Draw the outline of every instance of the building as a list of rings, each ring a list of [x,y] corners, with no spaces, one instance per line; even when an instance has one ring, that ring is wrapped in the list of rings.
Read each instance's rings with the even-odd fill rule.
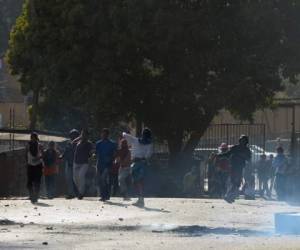
[[[27,127],[29,122],[29,118],[27,109],[26,98],[21,94],[20,84],[14,77],[9,74],[7,67],[4,62],[4,60],[0,58],[0,128],[6,128],[11,126],[14,119],[14,127],[17,128]]]
[[[279,107],[272,109],[268,109],[257,111],[254,115],[253,124],[265,124],[265,130],[266,139],[287,138],[291,138],[293,117],[292,112],[292,108],[284,107]],[[237,123],[248,123],[250,122],[241,121],[235,118],[227,111],[223,110],[218,116],[216,116],[213,122],[214,124]],[[295,109],[296,118],[295,122],[295,128],[296,132],[300,131],[300,120],[297,118],[300,117],[300,106],[296,106]]]

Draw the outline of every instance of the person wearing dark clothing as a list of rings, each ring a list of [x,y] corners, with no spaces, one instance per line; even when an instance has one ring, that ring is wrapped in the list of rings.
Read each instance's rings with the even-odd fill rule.
[[[44,152],[43,156],[44,168],[44,172],[47,197],[52,200],[55,196],[56,190],[56,180],[58,172],[59,155],[55,147],[55,144],[52,140],[48,145],[48,149]]]
[[[273,167],[275,170],[276,178],[275,183],[275,187],[278,200],[282,201],[283,200],[285,199],[286,191],[286,172],[288,165],[288,161],[285,155],[284,154],[284,150],[282,147],[278,147],[277,150],[277,154],[273,161]]]
[[[26,149],[27,153],[27,186],[29,193],[30,199],[32,203],[36,203],[38,201],[39,197],[41,180],[43,168],[42,159],[42,148],[40,144],[39,143],[38,135],[35,133],[31,133],[31,137]]]
[[[101,140],[100,140],[96,143],[96,147],[97,169],[97,177],[98,183],[100,190],[101,201],[105,201],[110,199],[111,185],[111,172],[115,156],[117,149],[117,144],[111,140],[109,138],[109,130],[107,129],[103,129],[101,133]]]
[[[270,191],[269,190],[269,186],[268,182],[270,178],[270,167],[266,157],[267,156],[263,154],[257,164],[257,168],[256,166],[259,183],[259,190],[260,196],[264,196],[266,192],[267,196],[268,195]]]
[[[249,140],[248,136],[242,135],[239,140],[239,144],[234,146],[227,152],[221,155],[228,157],[229,157],[231,166],[230,182],[230,187],[227,192],[224,199],[226,201],[229,203],[233,203],[235,200],[239,195],[239,189],[241,185],[243,176],[243,170],[246,166],[246,162],[250,162],[251,160],[251,152],[248,146],[249,142]]]
[[[65,162],[65,175],[67,186],[67,194],[66,199],[72,199],[79,195],[75,184],[73,178],[73,171],[74,155],[76,147],[76,143],[72,142],[77,138],[78,138],[80,134],[79,134],[78,130],[74,129],[72,129],[69,134],[70,140],[67,144],[64,152],[61,158],[63,158]]]
[[[92,143],[88,140],[88,132],[85,130],[83,130],[80,137],[79,137],[72,142],[76,144],[74,155],[73,174],[73,179],[75,184],[78,191],[78,199],[82,199],[83,198],[85,194],[86,174],[88,170],[89,166],[89,159],[90,159],[93,147]]]

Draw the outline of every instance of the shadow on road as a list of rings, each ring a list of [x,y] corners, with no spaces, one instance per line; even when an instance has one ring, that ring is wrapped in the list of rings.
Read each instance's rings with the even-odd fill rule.
[[[153,224],[151,225],[147,225],[141,226],[143,225],[131,226],[115,226],[107,227],[106,229],[113,231],[146,231],[154,233],[172,233],[177,234],[182,237],[200,237],[206,235],[233,235],[245,237],[255,236],[256,237],[265,237],[273,235],[273,232],[267,231],[261,231],[246,229],[229,228],[223,227],[217,227],[215,228],[197,225],[181,226],[162,224]]]
[[[194,225],[190,225],[192,226],[180,226],[170,231],[171,232],[179,234],[183,236],[194,237],[202,236],[205,235],[209,234],[220,235],[234,235],[247,237],[252,236],[271,236],[273,232],[261,231],[246,229],[240,229],[234,228],[218,227],[214,228],[210,227]]]
[[[104,205],[105,204],[114,206],[123,207],[127,207],[130,205],[121,203],[118,202],[106,201],[105,201]]]
[[[40,202],[38,202],[32,205],[43,207],[51,207],[53,206],[46,203]]]
[[[167,210],[154,208],[145,207],[140,209],[144,209],[145,211],[154,212],[168,213],[172,213],[171,212]]]
[[[151,212],[157,212],[166,213],[170,213],[170,211],[162,209],[155,208],[145,207],[140,207],[140,209]],[[117,202],[107,201],[106,200],[105,204],[114,206],[123,207],[127,207],[133,205],[131,204],[125,204]]]

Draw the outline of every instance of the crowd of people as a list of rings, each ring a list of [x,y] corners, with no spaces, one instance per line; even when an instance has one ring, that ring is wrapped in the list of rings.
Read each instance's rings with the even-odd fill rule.
[[[106,128],[101,131],[101,139],[93,144],[89,139],[89,134],[87,130],[82,130],[80,134],[75,128],[69,132],[70,139],[61,154],[57,149],[54,142],[50,141],[46,150],[39,142],[38,133],[32,133],[27,149],[27,166],[28,180],[27,185],[31,202],[36,203],[39,198],[41,179],[44,174],[45,185],[47,198],[52,199],[56,197],[56,181],[59,170],[59,165],[65,164],[64,174],[67,190],[66,199],[78,198],[80,201],[86,194],[86,176],[90,166],[92,165],[91,160],[96,159],[95,169],[96,173],[94,177],[100,198],[104,202],[110,200],[111,195],[120,195],[125,200],[130,200],[129,193],[130,187],[134,185],[138,198],[135,205],[144,207],[144,182],[148,162],[153,152],[152,133],[148,128],[144,129],[140,138],[124,132],[117,143],[110,138],[110,130]],[[248,199],[255,199],[257,192],[261,197],[272,198],[273,189],[275,189],[278,200],[284,200],[287,192],[287,177],[289,166],[289,159],[285,156],[283,147],[277,147],[277,156],[261,154],[259,161],[252,162],[252,154],[250,149],[248,136],[242,135],[237,145],[230,146],[225,143],[220,144],[218,153],[212,153],[207,160],[208,190],[210,196],[216,198],[222,198],[229,203],[233,203],[241,193]],[[191,171],[184,176],[184,194],[188,196],[197,180],[198,168],[194,166]]]
[[[101,139],[93,144],[89,139],[89,134],[87,130],[82,130],[81,134],[75,128],[69,132],[70,139],[62,153],[57,150],[54,142],[49,142],[47,149],[43,148],[39,141],[38,133],[32,133],[27,148],[27,175],[28,179],[27,184],[30,199],[33,204],[39,200],[42,175],[44,175],[45,185],[47,198],[52,199],[56,197],[56,181],[61,163],[65,163],[65,178],[67,189],[67,199],[79,198],[79,200],[83,199],[86,193],[86,177],[92,158],[96,158],[96,167],[97,173],[95,177],[98,188],[99,188],[100,200],[104,202],[110,199],[111,194],[115,195],[118,191],[125,200],[130,200],[128,190],[132,184],[136,189],[138,196],[138,200],[134,205],[144,207],[144,181],[147,165],[152,153],[152,132],[147,128],[144,129],[140,138],[138,138],[128,133],[122,133],[118,142],[113,141],[110,137],[110,130],[106,128],[101,131]]]
[[[219,153],[212,153],[209,157],[207,162],[208,176],[208,187],[210,196],[216,198],[224,198],[227,202],[232,203],[242,192],[246,199],[255,199],[256,194],[265,198],[272,198],[273,191],[274,189],[278,200],[284,200],[287,193],[287,178],[289,170],[289,161],[285,154],[282,146],[278,146],[276,156],[272,154],[268,155],[264,154],[260,155],[260,159],[256,162],[252,162],[251,151],[249,147],[249,137],[242,135],[238,145],[230,147],[225,143],[220,144]]]

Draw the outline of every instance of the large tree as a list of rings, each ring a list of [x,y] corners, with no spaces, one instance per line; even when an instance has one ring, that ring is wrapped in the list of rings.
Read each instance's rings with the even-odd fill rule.
[[[0,0],[0,56],[2,56],[7,48],[8,44],[9,33],[11,28],[15,22],[16,18],[20,15],[22,7],[23,0]]]
[[[220,109],[226,108],[243,119],[249,119],[254,111],[271,103],[273,94],[281,88],[281,79],[288,78],[292,81],[299,69],[299,18],[300,2],[289,0],[270,1],[214,0],[163,1],[159,0],[91,0],[87,1],[71,0],[59,0],[46,3],[42,0],[31,0],[25,7],[12,33],[8,58],[14,73],[21,75],[21,80],[26,90],[37,90],[43,97],[43,109],[39,109],[43,119],[49,122],[54,120],[58,124],[80,117],[95,127],[120,119],[133,118],[151,127],[157,136],[168,141],[170,151],[173,156],[190,155],[204,132]]]
[[[123,90],[125,103],[147,124],[154,129],[156,134],[168,141],[170,152],[175,156],[184,153],[190,155],[208,126],[220,109],[227,108],[235,115],[243,119],[250,119],[253,112],[270,104],[274,93],[282,88],[281,83],[283,77],[288,77],[292,80],[299,69],[299,19],[300,3],[293,1],[235,1],[152,1],[152,5],[139,15],[129,18],[134,21],[138,18],[144,21],[135,23],[142,24],[138,29],[143,35],[141,42],[142,53],[145,59],[145,68],[152,77],[148,77],[137,85],[136,74],[132,76]]]

